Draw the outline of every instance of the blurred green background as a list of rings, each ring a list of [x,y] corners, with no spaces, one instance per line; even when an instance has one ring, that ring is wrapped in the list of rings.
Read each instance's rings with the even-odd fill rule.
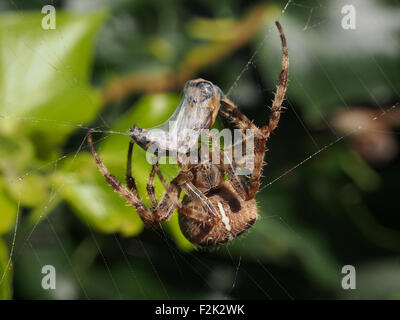
[[[356,30],[342,29],[344,1],[288,1],[192,0],[49,1],[0,0],[0,299],[7,299],[226,299],[400,299],[400,205],[396,202],[399,194],[400,160],[398,152],[400,117],[399,9],[398,1],[352,1],[356,11]],[[249,232],[228,244],[209,249],[194,248],[180,233],[176,214],[156,231],[145,230],[137,214],[107,184],[98,172],[87,145],[86,128],[96,128],[96,147],[110,171],[123,181],[129,138],[123,134],[134,122],[142,127],[152,127],[167,120],[179,103],[183,82],[200,76],[218,85],[238,104],[243,112],[258,125],[266,123],[280,69],[281,56],[279,35],[274,25],[276,18],[280,21],[286,34],[291,64],[286,108],[278,128],[269,140],[262,188],[257,197],[261,218]],[[136,148],[133,169],[142,196],[149,171],[144,152]],[[57,290],[42,290],[42,267],[49,264],[57,269]],[[341,285],[343,265],[355,266],[357,274],[357,290],[344,290]],[[56,9],[56,30],[43,30],[41,7],[51,3]],[[161,169],[170,180],[176,172],[175,166],[165,165]],[[159,198],[163,190],[157,180],[156,191]]]

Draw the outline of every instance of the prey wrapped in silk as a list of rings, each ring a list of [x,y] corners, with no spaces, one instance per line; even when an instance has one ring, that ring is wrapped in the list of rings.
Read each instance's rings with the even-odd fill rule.
[[[141,147],[151,153],[159,155],[159,154],[168,155],[172,153],[177,155],[186,154],[195,146],[196,146],[203,129],[208,129],[213,125],[218,114],[221,100],[224,96],[221,90],[209,81],[203,79],[189,80],[185,85],[181,102],[170,118],[162,124],[156,127],[148,129],[144,129],[140,128],[135,125],[130,129],[129,133],[132,139]]]

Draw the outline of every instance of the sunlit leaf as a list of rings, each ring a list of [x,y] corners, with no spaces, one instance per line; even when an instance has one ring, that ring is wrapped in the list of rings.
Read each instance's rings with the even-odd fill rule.
[[[142,229],[143,225],[139,217],[131,207],[127,205],[126,201],[114,193],[95,167],[93,158],[88,153],[79,155],[73,162],[66,163],[65,167],[66,169],[55,178],[55,182],[60,188],[60,193],[63,197],[80,217],[84,221],[97,230],[104,232],[119,232],[130,236],[138,233]]]
[[[232,30],[235,26],[236,21],[230,18],[220,19],[212,19],[198,18],[192,20],[188,26],[188,31],[193,37],[205,40],[218,41],[225,41],[230,40],[237,36]]]
[[[45,176],[36,174],[31,172],[20,180],[8,182],[6,183],[8,191],[15,201],[20,201],[21,205],[26,206],[33,207],[43,202],[48,198],[49,194],[47,188],[48,180]]]
[[[0,234],[3,234],[9,232],[12,228],[14,226],[17,213],[18,209],[17,203],[13,201],[10,198],[6,193],[4,187],[1,186],[3,181],[0,178]]]
[[[19,121],[19,125],[15,129],[30,133],[42,147],[62,141],[66,135],[76,128],[76,125],[88,122],[95,116],[100,106],[98,94],[89,84],[95,37],[105,17],[105,13],[83,14],[74,14],[57,11],[57,28],[53,30],[43,30],[41,22],[43,15],[39,12],[12,13],[3,14],[0,20],[0,44],[1,49],[0,70],[1,77],[0,84],[0,115],[5,115],[12,121]]]
[[[11,178],[17,178],[20,173],[28,166],[32,163],[34,152],[32,144],[25,136],[19,135],[15,136],[8,132],[5,132],[5,134],[0,134],[0,170],[3,172],[7,172],[7,176]],[[7,121],[0,121],[0,131],[7,125]]]

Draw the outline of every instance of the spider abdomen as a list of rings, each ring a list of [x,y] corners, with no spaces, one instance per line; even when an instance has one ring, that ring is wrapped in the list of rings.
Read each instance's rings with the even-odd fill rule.
[[[256,203],[254,199],[247,201],[243,200],[234,190],[229,183],[225,183],[220,189],[208,197],[214,207],[217,211],[218,215],[210,221],[205,220],[201,221],[191,218],[183,214],[179,214],[179,219],[180,227],[185,237],[192,243],[202,246],[209,246],[224,243],[233,239],[246,231],[254,224],[258,217],[258,212]],[[183,202],[188,206],[196,210],[204,210],[200,200],[191,200],[186,196]]]

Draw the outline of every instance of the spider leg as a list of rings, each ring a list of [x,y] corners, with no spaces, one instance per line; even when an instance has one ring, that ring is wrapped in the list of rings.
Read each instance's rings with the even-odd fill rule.
[[[210,226],[211,227],[212,226],[212,222],[214,217],[206,215],[203,211],[194,209],[194,208],[183,205],[179,210],[178,210],[180,214],[184,215],[191,218],[204,223]]]
[[[208,223],[208,221],[214,217],[213,213],[210,215],[208,211],[204,210],[198,210],[181,203],[179,197],[181,190],[184,190],[187,195],[191,198],[190,188],[187,187],[188,184],[194,187],[192,183],[188,181],[191,177],[185,174],[179,173],[177,177],[173,179],[168,187],[168,191],[165,192],[163,198],[155,209],[154,214],[158,221],[168,220],[176,207],[179,213],[187,216],[199,221]],[[179,205],[175,205],[171,198],[172,197],[176,198]],[[205,199],[207,204],[208,199],[199,191],[198,191]],[[157,173],[157,166],[155,170]]]
[[[178,200],[181,190],[178,185],[177,185],[172,182],[171,183],[168,188],[168,193],[166,190],[161,200],[157,206],[155,206],[154,213],[153,211],[155,218],[159,221],[163,221],[168,220],[173,213],[176,208],[178,208],[171,199],[171,195],[174,194],[174,195]]]
[[[157,164],[153,164],[152,168],[147,185],[147,192],[151,201],[153,207],[154,209],[157,205],[157,201],[155,193],[154,185],[155,169],[155,165]]]
[[[246,200],[253,199],[259,188],[260,184],[260,179],[264,162],[264,157],[266,150],[266,142],[272,131],[276,129],[279,121],[282,107],[282,104],[287,88],[289,63],[288,52],[285,35],[279,22],[275,22],[280,33],[283,54],[282,57],[282,70],[280,74],[279,82],[271,108],[271,113],[268,124],[260,128],[256,126],[243,114],[239,110],[229,99],[225,98],[221,99],[221,105],[224,106],[227,111],[220,109],[219,113],[235,125],[235,126],[243,131],[249,129],[253,130],[254,134],[254,166],[249,183],[249,190],[247,193]],[[231,185],[236,189],[239,187],[238,179]],[[228,169],[227,173],[232,175]]]
[[[154,210],[153,213],[153,219],[159,221],[168,220],[174,211],[175,207],[179,208],[181,205],[178,199],[180,191],[179,187],[173,184],[168,186],[162,174],[157,165],[158,159],[153,163],[152,168],[147,185],[147,191]],[[132,139],[129,144],[128,155],[128,159],[126,177],[127,184],[129,189],[135,193],[139,199],[140,197],[137,191],[135,181],[131,174],[131,169],[132,155],[134,142]],[[166,190],[165,195],[169,195],[163,197],[161,201],[157,205],[157,200],[155,195],[154,184],[154,178],[156,172],[162,182],[165,189]]]
[[[168,186],[159,204],[155,203],[153,213],[154,217],[153,219],[157,221],[164,221],[168,220],[176,208],[181,213],[187,215],[196,220],[203,221],[207,218],[207,214],[201,211],[190,208],[180,202],[179,198],[181,191],[181,187],[179,183],[186,183],[187,176],[179,174]],[[152,170],[153,174],[151,173],[154,179],[154,173],[160,172],[159,178],[163,180],[166,187],[166,183],[157,165],[153,164]],[[155,194],[154,197],[155,200]]]
[[[175,205],[179,212],[184,206],[179,200],[177,193],[173,191],[177,187],[185,192],[189,196],[193,198],[198,198],[202,200],[207,211],[201,212],[187,207],[181,212],[184,213],[190,214],[191,210],[193,213],[191,216],[196,219],[201,216],[202,221],[208,216],[208,212],[211,214],[211,216],[216,216],[217,212],[213,205],[205,195],[196,187],[189,181],[192,177],[188,173],[180,172],[177,177],[173,180],[169,186],[167,184],[159,168],[155,165],[154,167],[156,172],[164,187],[168,196]]]
[[[166,193],[170,199],[178,209],[179,208],[182,206],[181,202],[180,202],[176,192],[173,192],[174,190],[173,186],[176,184],[172,183],[171,183],[169,187],[159,168],[157,165],[158,164],[153,164],[153,168],[155,171],[155,172],[159,178],[164,187]],[[172,187],[172,191],[171,189]]]
[[[88,140],[91,150],[96,162],[98,168],[101,173],[104,177],[108,183],[117,193],[131,204],[137,211],[144,221],[153,221],[153,216],[151,211],[146,208],[139,197],[135,193],[128,189],[119,182],[116,177],[110,174],[108,170],[101,160],[97,152],[94,147],[90,129],[88,132]],[[133,190],[137,190],[134,187]]]
[[[184,191],[186,195],[193,199],[198,199],[202,201],[202,205],[205,210],[201,212],[202,220],[210,216],[215,218],[218,214],[217,210],[211,202],[193,183],[189,181],[186,182],[185,182],[180,186]],[[188,212],[185,208],[183,212]],[[180,211],[181,207],[179,210]]]
[[[228,176],[229,180],[230,183],[235,190],[240,196],[242,199],[246,200],[248,197],[249,191],[247,186],[243,180],[241,176],[237,175],[234,171],[233,166],[233,164],[229,164],[226,168],[226,172]]]
[[[215,136],[212,132],[207,132],[207,134],[212,141],[212,149],[210,152],[209,158],[215,163],[214,154],[214,150],[219,149],[219,164],[223,166],[231,184],[235,191],[240,195],[242,199],[246,199],[248,194],[248,189],[246,185],[241,177],[235,174],[235,162],[233,158],[226,156],[227,152],[232,152],[231,148],[227,150],[222,148],[218,144],[214,144],[217,140]]]
[[[132,140],[130,140],[129,145],[127,158],[126,173],[126,183],[129,190],[134,193],[139,199],[140,197],[138,193],[135,181],[132,175],[132,169],[131,165],[132,161],[132,154],[134,145],[134,141]]]
[[[189,181],[193,177],[185,172],[180,172],[176,178],[168,185],[166,181],[157,164],[153,164],[153,168],[155,172],[159,178],[165,189],[165,194],[159,205],[154,212],[155,216],[160,216],[159,211],[163,212],[165,211],[165,207],[173,205],[177,208],[180,213],[187,215],[197,220],[203,221],[209,218],[208,212],[212,215],[210,216],[216,216],[216,210],[206,196],[200,191]],[[181,188],[187,195],[191,196],[195,195],[202,200],[209,212],[203,211],[196,210],[182,204],[179,198]],[[160,217],[160,220],[164,220],[168,219],[170,214],[167,218],[166,216]],[[173,209],[171,213],[172,215]],[[169,210],[166,211],[170,212]]]
[[[191,208],[186,209],[186,206],[181,204],[178,199],[179,206],[174,203],[171,198],[179,199],[179,195],[181,190],[178,184],[173,181],[168,188],[159,204],[156,207],[153,212],[146,208],[138,194],[133,178],[131,175],[131,162],[133,146],[133,142],[131,142],[128,152],[128,164],[126,173],[129,189],[121,184],[116,177],[111,174],[101,160],[94,146],[91,134],[91,129],[88,132],[88,142],[92,153],[95,159],[97,167],[108,183],[117,193],[131,204],[137,211],[147,227],[154,227],[156,223],[164,220],[168,220],[175,208],[184,208],[183,213],[197,220],[204,221],[204,217],[202,216],[202,212],[194,210]],[[157,172],[158,167],[154,164],[155,171]]]
[[[252,173],[250,177],[248,189],[245,185],[241,177],[237,176],[232,168],[233,164],[228,164],[227,173],[232,185],[236,191],[241,188],[242,190],[240,194],[245,194],[244,200],[250,200],[254,198],[260,186],[260,179],[264,162],[264,157],[266,150],[266,138],[261,129],[257,127],[232,104],[228,106],[234,111],[234,116],[227,112],[220,110],[220,114],[235,124],[235,126],[243,131],[249,129],[253,130],[254,146],[254,161]],[[222,102],[224,106],[228,105],[228,99]]]
[[[197,220],[203,221],[208,217],[206,213],[186,206],[181,203],[179,197],[182,188],[187,195],[192,190],[201,197],[202,195],[202,200],[212,206],[208,199],[190,182],[186,181],[192,177],[190,177],[183,173],[181,173],[168,185],[157,164],[158,160],[153,163],[149,180],[147,186],[147,190],[154,209],[153,216],[158,221],[168,220],[172,214],[175,208],[176,208],[183,214]],[[162,199],[157,206],[157,202],[153,185],[155,175],[156,173],[166,190]],[[132,176],[130,180],[133,180]],[[128,157],[130,160],[131,156]]]
[[[279,83],[277,88],[271,108],[271,115],[269,120],[269,124],[261,128],[266,138],[268,138],[271,132],[277,127],[279,120],[281,112],[281,106],[283,102],[287,88],[289,67],[289,61],[288,52],[285,35],[279,22],[276,22],[276,25],[279,31],[282,45],[282,68],[279,79]]]
[[[137,197],[140,198],[140,195],[138,194],[134,178],[132,176],[132,157],[133,147],[135,142],[132,140],[130,140],[129,145],[127,161],[126,172],[126,181],[128,189],[136,194]],[[154,169],[154,164],[147,184],[147,191],[152,204],[153,209],[156,208],[157,204],[157,200],[155,195],[154,186],[153,188],[155,170]]]

